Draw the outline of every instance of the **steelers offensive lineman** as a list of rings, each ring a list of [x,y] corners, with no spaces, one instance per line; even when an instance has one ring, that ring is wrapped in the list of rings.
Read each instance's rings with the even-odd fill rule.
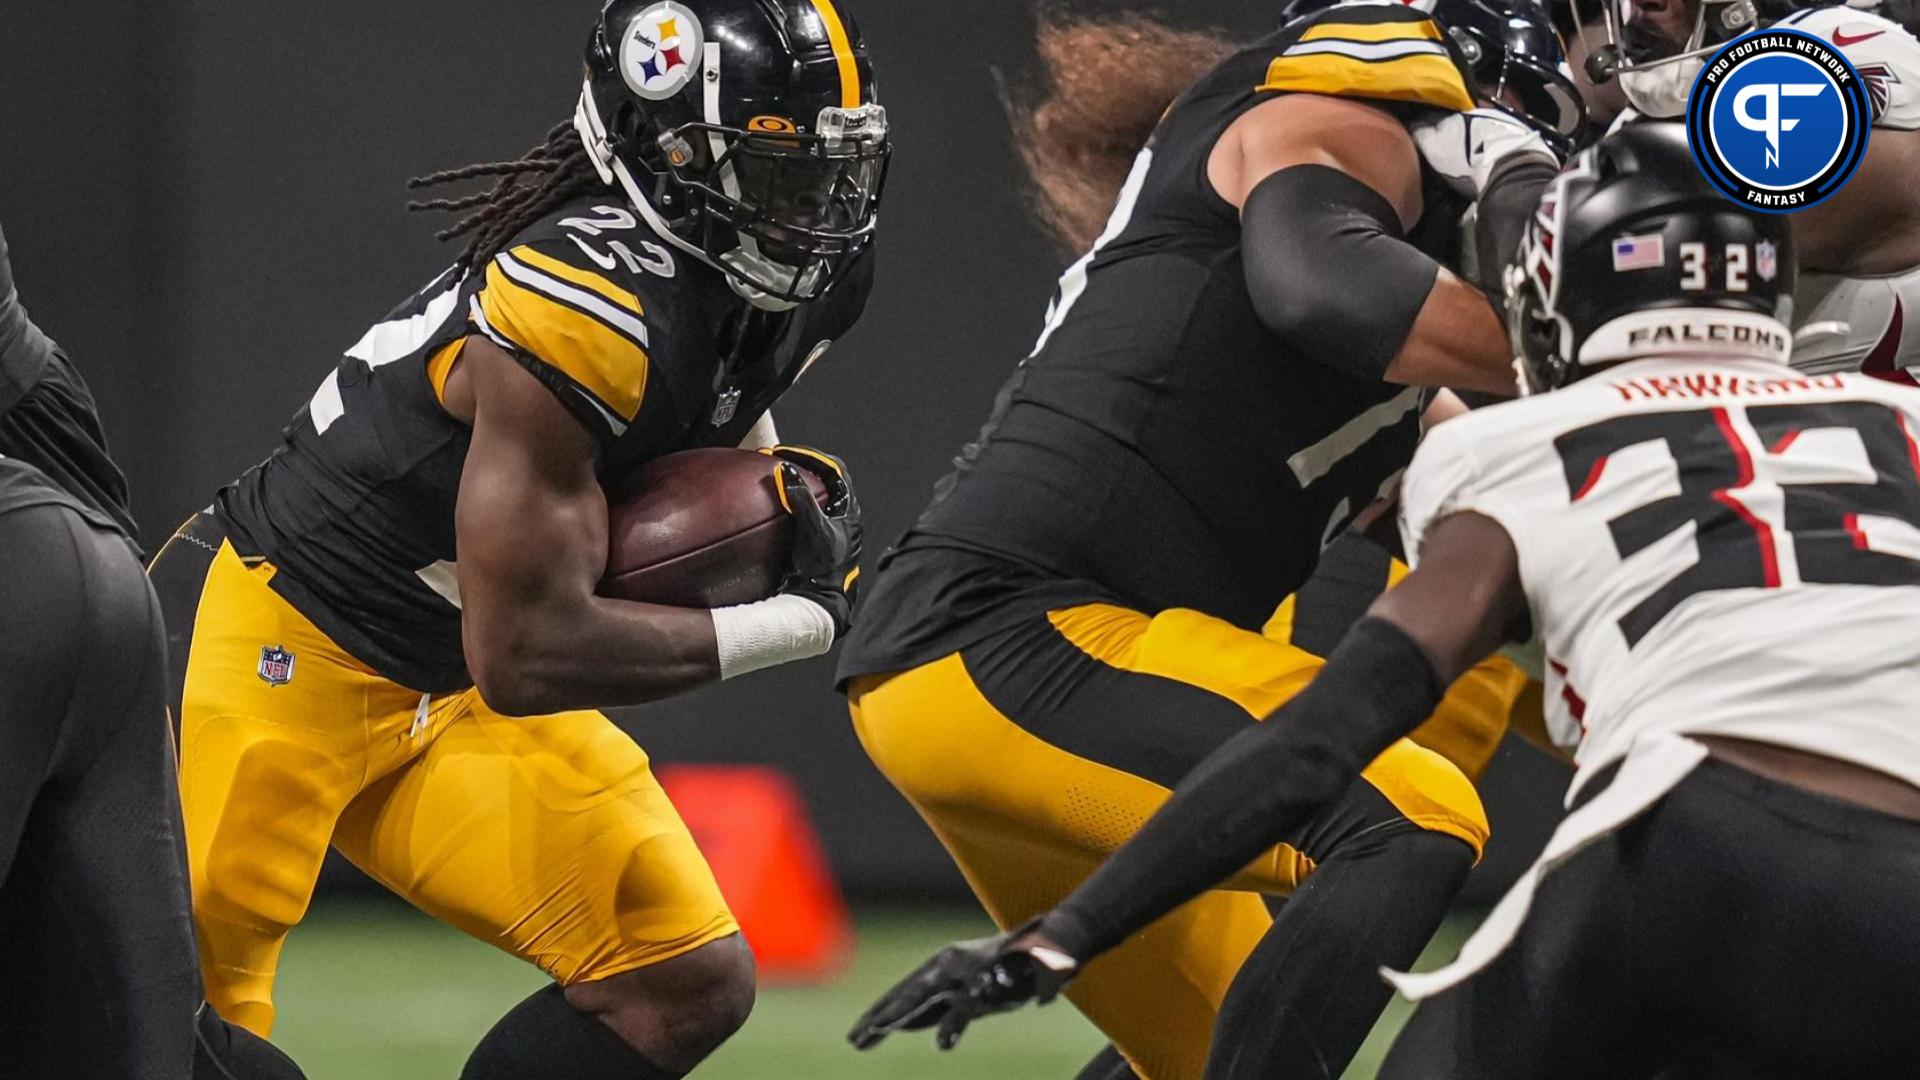
[[[281,942],[304,912],[328,844],[419,909],[537,965],[556,981],[515,1008],[481,1041],[464,1070],[470,1080],[679,1077],[743,1023],[753,999],[752,959],[701,855],[636,745],[597,708],[642,702],[825,650],[848,622],[859,515],[839,462],[818,452],[775,447],[767,465],[790,492],[805,492],[800,467],[822,474],[829,505],[795,497],[795,563],[780,596],[711,612],[597,598],[607,553],[607,487],[663,454],[692,447],[772,444],[768,407],[859,318],[871,283],[871,237],[889,146],[867,54],[852,16],[835,0],[608,0],[592,32],[577,115],[521,160],[457,169],[419,183],[498,177],[490,192],[422,204],[474,213],[443,235],[471,237],[456,264],[357,341],[286,430],[283,445],[179,530],[153,567],[175,643],[183,805],[202,964],[210,1001],[232,1021],[265,1034]]]
[[[1450,270],[1465,198],[1422,162],[1412,128],[1498,98],[1550,98],[1550,65],[1526,66],[1509,46],[1509,30],[1536,25],[1551,50],[1543,15],[1527,5],[1448,0],[1433,6],[1363,3],[1324,7],[1222,57],[1170,102],[1146,103],[1151,138],[1131,165],[1103,234],[1064,275],[1036,349],[1006,384],[991,420],[913,529],[881,563],[876,586],[839,667],[867,753],[930,824],[994,919],[1012,927],[1059,900],[1143,821],[1196,762],[1312,681],[1322,659],[1261,630],[1313,570],[1323,548],[1394,482],[1417,441],[1422,386],[1510,387],[1504,332],[1486,297]],[[1396,744],[1330,812],[1247,864],[1242,876],[1133,938],[1070,992],[1120,1052],[1081,1075],[1198,1080],[1214,1047],[1257,1041],[1290,1077],[1338,1074],[1387,1000],[1374,968],[1420,952],[1485,839],[1485,819],[1462,765],[1416,740]],[[1498,204],[1501,185],[1554,172],[1540,133],[1501,170],[1482,162],[1481,195]],[[914,1020],[882,1003],[852,1033],[863,1048]],[[1557,107],[1524,118],[1556,136]],[[1258,894],[1290,894],[1276,922]],[[1160,40],[1123,22],[1120,40]]]
[[[1532,398],[1481,410],[1437,429],[1421,448],[1404,485],[1403,527],[1417,566],[1345,639],[1321,676],[1269,721],[1234,738],[1193,772],[1162,811],[1067,900],[1017,933],[953,948],[921,1008],[954,1024],[1053,993],[1083,965],[1180,901],[1221,880],[1339,796],[1358,769],[1426,717],[1449,680],[1499,645],[1542,634],[1552,675],[1550,724],[1579,762],[1565,820],[1542,856],[1447,970],[1394,980],[1422,1005],[1380,1074],[1391,1080],[1626,1079],[1727,1070],[1758,1076],[1901,1075],[1920,1051],[1906,1005],[1920,975],[1920,929],[1896,914],[1920,884],[1920,735],[1910,718],[1920,674],[1920,393],[1855,374],[1801,375],[1787,366],[1794,268],[1785,217],[1750,212],[1720,197],[1695,170],[1679,126],[1631,125],[1582,154],[1550,188],[1509,283],[1509,319]],[[1615,242],[1656,237],[1675,255],[1656,266],[1615,269]],[[1687,279],[1678,250],[1699,244],[1711,270],[1704,285]]]

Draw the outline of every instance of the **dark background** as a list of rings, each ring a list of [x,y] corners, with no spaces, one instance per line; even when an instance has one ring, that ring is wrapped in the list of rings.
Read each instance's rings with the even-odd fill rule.
[[[345,0],[300,4],[255,0],[11,0],[0,6],[0,207],[27,306],[92,380],[150,545],[273,446],[279,430],[365,328],[445,265],[453,253],[430,235],[447,221],[405,211],[407,177],[454,165],[516,156],[572,110],[591,2]],[[996,70],[1017,78],[1032,72],[1032,20],[1026,3],[850,0],[874,54],[898,147],[884,215],[883,268],[866,320],[776,410],[783,435],[841,452],[858,474],[875,551],[906,527],[954,450],[977,430],[1001,381],[1030,344],[1062,263],[1030,221],[998,98]],[[773,762],[798,779],[848,890],[864,896],[961,896],[963,886],[925,830],[862,755],[822,661],[767,672],[621,717],[657,760]],[[1480,894],[1536,845],[1552,821],[1555,772],[1528,749],[1509,745],[1488,786],[1499,835]],[[1188,0],[1173,21],[1212,24],[1249,36],[1270,26],[1278,5],[1231,0]]]

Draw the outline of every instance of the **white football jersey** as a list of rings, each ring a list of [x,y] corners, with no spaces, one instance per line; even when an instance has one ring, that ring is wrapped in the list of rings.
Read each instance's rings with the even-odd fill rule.
[[[1796,343],[1793,366],[1808,373],[1863,370],[1912,384],[1920,370],[1920,266],[1898,274],[1874,277],[1848,277],[1802,271],[1796,291],[1793,317],[1796,330],[1819,328]],[[1775,24],[1825,38],[1844,55],[1866,83],[1877,129],[1920,130],[1920,41],[1898,24],[1875,13],[1848,5],[1800,10]],[[1693,70],[1675,67],[1670,109],[1657,115],[1681,115]],[[1630,108],[1615,119],[1608,133],[1643,117]]]
[[[1648,734],[1713,734],[1767,741],[1859,763],[1920,785],[1920,445],[1920,390],[1852,374],[1810,376],[1758,360],[1639,360],[1602,371],[1563,390],[1479,410],[1435,428],[1420,448],[1402,488],[1402,527],[1416,566],[1422,538],[1436,521],[1458,511],[1476,511],[1500,523],[1513,540],[1534,624],[1546,648],[1549,728],[1557,741],[1575,752],[1584,774],[1624,756]]]
[[[1794,322],[1798,328],[1839,323],[1831,333],[1810,335],[1795,349],[1794,366],[1805,372],[1862,371],[1913,381],[1905,369],[1920,368],[1920,267],[1899,274],[1877,277],[1845,277],[1803,272],[1795,298]],[[1865,82],[1873,108],[1875,129],[1920,130],[1920,43],[1901,26],[1876,14],[1843,5],[1798,11],[1776,25],[1824,37],[1843,54]]]

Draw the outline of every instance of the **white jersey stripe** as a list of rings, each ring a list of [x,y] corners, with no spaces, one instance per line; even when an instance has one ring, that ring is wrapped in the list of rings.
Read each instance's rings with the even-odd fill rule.
[[[1360,42],[1342,40],[1335,38],[1320,38],[1299,44],[1287,50],[1284,55],[1291,57],[1321,54],[1337,55],[1368,61],[1382,61],[1417,55],[1446,55],[1444,47],[1437,42],[1421,40],[1415,41]]]
[[[416,576],[433,591],[457,609],[463,607],[458,581],[457,563],[446,560],[440,560],[416,571]]]
[[[1029,357],[1038,356],[1087,287],[1090,266],[1107,244],[1123,232],[1130,222],[1153,159],[1152,149],[1144,149],[1137,157],[1119,195],[1118,200],[1105,228],[1090,250],[1072,265],[1060,279],[1057,297],[1049,307],[1045,326]]]
[[[1321,440],[1297,452],[1288,459],[1288,464],[1301,487],[1306,487],[1325,475],[1342,460],[1359,449],[1380,432],[1393,426],[1419,405],[1419,390],[1410,387],[1391,398],[1366,410]]]
[[[645,324],[635,315],[608,302],[600,296],[535,269],[513,257],[511,253],[503,253],[497,257],[497,263],[506,275],[522,286],[588,312],[643,347],[648,345],[648,334]]]
[[[427,344],[457,308],[460,290],[457,280],[428,303],[424,310],[412,316],[376,324],[353,346],[346,351],[346,355],[366,362],[369,366],[376,367],[397,361],[415,353]]]
[[[308,405],[309,416],[318,434],[324,434],[344,413],[344,404],[338,382],[338,367],[329,372]]]

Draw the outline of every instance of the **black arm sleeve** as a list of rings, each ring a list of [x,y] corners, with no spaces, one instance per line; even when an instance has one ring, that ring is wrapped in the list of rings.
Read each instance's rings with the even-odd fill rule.
[[[1293,834],[1342,793],[1368,763],[1431,714],[1446,689],[1420,646],[1395,624],[1374,616],[1357,622],[1310,685],[1272,717],[1227,741],[1182,780],[1171,799],[1129,840],[1043,920],[1039,931],[1077,960],[1087,962],[1182,903],[1220,884],[1272,845]]]
[[[1255,187],[1242,206],[1242,254],[1245,278],[1252,302],[1262,321],[1289,345],[1314,361],[1377,380],[1404,344],[1438,274],[1438,263],[1406,241],[1392,205],[1372,188],[1338,169],[1319,165],[1298,165],[1277,171]]]
[[[1521,157],[1511,163],[1503,164],[1490,179],[1478,202],[1475,236],[1479,286],[1498,307],[1502,303],[1504,271],[1515,260],[1525,228],[1538,206],[1542,192],[1558,171],[1551,162],[1537,157]]]

